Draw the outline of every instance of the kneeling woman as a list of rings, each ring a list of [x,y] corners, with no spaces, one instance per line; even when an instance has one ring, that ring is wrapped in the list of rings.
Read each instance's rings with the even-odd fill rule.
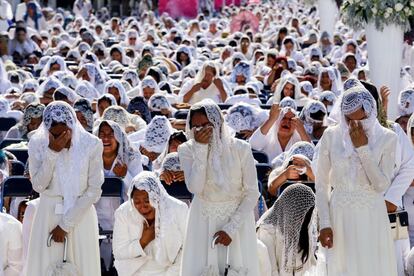
[[[316,272],[316,261],[315,257],[316,239],[316,222],[314,209],[315,205],[315,195],[310,188],[302,184],[294,184],[285,189],[273,206],[262,217],[258,223],[258,237],[266,246],[268,250],[272,268],[272,275],[287,276],[300,276],[321,275]]]
[[[150,275],[167,276],[179,275],[182,247],[185,235],[185,230],[188,210],[187,205],[169,196],[154,173],[148,172],[142,172],[134,178],[131,184],[129,193],[130,200],[121,205],[117,210],[115,214],[115,221],[113,239],[113,251],[115,259],[115,266],[120,276],[133,275],[139,275],[146,276]]]

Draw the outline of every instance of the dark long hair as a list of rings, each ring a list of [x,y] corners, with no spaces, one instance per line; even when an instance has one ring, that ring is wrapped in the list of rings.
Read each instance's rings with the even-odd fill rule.
[[[308,211],[303,221],[300,233],[299,244],[299,253],[303,252],[301,257],[302,263],[304,263],[308,260],[309,254],[309,246],[310,246],[309,242],[309,238],[308,227],[311,220],[314,208],[315,207],[311,207]]]

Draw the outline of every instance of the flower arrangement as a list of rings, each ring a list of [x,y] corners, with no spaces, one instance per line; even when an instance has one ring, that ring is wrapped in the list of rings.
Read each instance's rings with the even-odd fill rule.
[[[414,14],[414,0],[345,0],[342,6],[343,19],[345,23],[355,29],[363,29],[368,22],[374,22],[377,29],[382,30],[386,25],[395,24],[403,27],[406,32],[410,29],[409,20]]]

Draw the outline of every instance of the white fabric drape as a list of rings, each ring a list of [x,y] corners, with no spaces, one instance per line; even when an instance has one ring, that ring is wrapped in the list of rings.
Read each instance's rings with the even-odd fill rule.
[[[399,93],[402,87],[400,87],[400,69],[402,64],[403,42],[403,28],[396,25],[386,25],[382,31],[378,30],[375,26],[375,23],[369,22],[366,27],[366,32],[370,73],[370,79],[378,88],[383,85],[387,86],[391,89],[391,93],[389,101],[388,115],[390,119],[394,119],[398,116],[397,105],[397,101]]]
[[[333,0],[318,0],[318,6],[320,18],[320,30],[322,34],[325,31],[329,34],[332,39],[334,37],[333,36],[335,28],[335,23],[337,22],[338,14],[338,8],[336,2]]]

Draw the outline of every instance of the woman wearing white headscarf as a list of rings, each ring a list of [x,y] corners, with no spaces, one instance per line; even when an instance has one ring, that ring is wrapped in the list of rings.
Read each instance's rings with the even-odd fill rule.
[[[319,213],[320,235],[319,239],[323,247],[331,248],[327,262],[327,268],[330,275],[397,275],[397,266],[390,226],[383,194],[389,188],[395,164],[397,137],[395,133],[381,126],[376,118],[377,112],[375,100],[369,92],[362,86],[357,86],[345,91],[340,106],[340,119],[339,124],[326,130],[320,142],[319,154],[315,165],[317,206]],[[358,256],[353,253],[359,252]]]
[[[124,72],[122,76],[122,80],[124,80],[128,82],[131,86],[133,88],[137,87],[138,86],[140,81],[138,73],[135,71],[137,70],[129,69],[125,71]]]
[[[319,73],[318,82],[317,93],[320,94],[325,91],[329,91],[333,92],[336,96],[339,96],[342,92],[340,87],[341,85],[339,81],[339,75],[338,78],[335,74],[336,69],[332,67],[326,68],[324,67],[320,69]]]
[[[202,70],[200,70],[196,77],[192,80],[187,81],[182,87],[179,93],[179,95],[185,103],[194,104],[204,99],[211,99],[217,103],[223,103],[227,98],[229,93],[226,90],[223,80],[219,76],[219,72],[217,67],[214,62],[209,61],[204,63]]]
[[[112,46],[111,47],[109,51],[109,57],[103,62],[105,65],[109,65],[112,61],[117,61],[123,65],[124,66],[129,66],[131,63],[131,59],[126,55],[125,50],[120,44],[116,44]]]
[[[250,138],[253,133],[266,119],[266,112],[262,111],[256,107],[246,103],[241,102],[236,104],[229,108],[226,116],[225,117],[226,122],[238,138],[246,139]]]
[[[143,46],[143,45],[139,40],[140,38],[138,32],[134,29],[128,29],[126,32],[126,37],[124,42],[120,44],[122,45],[120,46],[127,48],[131,48],[138,52],[140,52]]]
[[[110,106],[103,112],[102,119],[107,120],[111,120],[117,123],[128,133],[143,130],[146,128],[146,123],[140,116],[133,114],[129,114],[123,107],[119,106]]]
[[[59,56],[52,56],[48,61],[46,65],[43,69],[40,75],[43,77],[47,77],[52,75],[56,72],[61,71],[68,73],[70,73],[71,72],[67,70],[66,64],[63,58]]]
[[[290,107],[279,108],[279,105],[273,105],[269,113],[269,117],[262,126],[255,131],[249,141],[253,149],[264,151],[268,156],[270,160],[272,160],[281,153],[290,149],[296,142],[303,141],[311,141],[300,118],[296,115],[296,111]]]
[[[308,134],[312,140],[319,140],[322,136],[326,128],[327,124],[326,120],[327,112],[325,105],[321,101],[310,100],[308,104],[304,106],[300,114],[300,119],[304,122],[304,126]]]
[[[132,134],[129,137],[134,143],[140,146],[140,150],[143,155],[147,156],[150,161],[154,161],[164,152],[168,145],[169,139],[173,131],[170,121],[164,116],[154,116],[151,121],[146,128]],[[154,169],[158,169],[158,167]]]
[[[299,82],[296,76],[292,74],[288,73],[289,74],[284,75],[279,82],[276,87],[276,90],[273,96],[268,100],[268,104],[275,103],[275,104],[280,103],[281,100],[286,97],[289,97],[295,100],[297,106],[303,106],[305,105],[307,100],[301,92],[301,87]]]
[[[183,244],[185,237],[185,229],[187,220],[188,208],[186,204],[168,195],[164,188],[154,173],[148,172],[142,172],[134,178],[128,191],[129,200],[122,204],[117,210],[115,214],[115,221],[113,239],[113,243],[115,262],[115,266],[119,276],[126,276],[141,275],[150,276],[176,276],[180,275],[180,268]]]
[[[178,150],[181,167],[184,172],[187,188],[194,196],[190,210],[181,272],[181,276],[206,275],[221,275],[224,271],[226,259],[226,248],[221,246],[211,249],[212,239],[217,238],[216,243],[229,247],[229,259],[231,268],[242,271],[246,271],[248,276],[259,275],[257,252],[251,248],[257,248],[255,232],[254,210],[259,196],[256,171],[251,149],[247,143],[231,137],[228,132],[227,125],[218,106],[212,100],[204,100],[192,106],[187,121],[186,129],[189,141],[179,146]]]
[[[73,8],[73,12],[77,17],[79,16],[85,19],[89,18],[90,15],[92,11],[92,5],[90,1],[88,0],[76,0],[74,3]]]
[[[80,96],[80,97],[85,98],[91,101],[99,98],[100,96],[100,94],[98,90],[89,82],[85,80],[80,80],[82,81],[78,81],[78,82],[75,89],[75,93]]]
[[[0,267],[0,275],[9,276],[19,276],[23,268],[22,257],[23,246],[22,241],[22,227],[21,223],[12,216],[4,213],[0,213]]]
[[[298,46],[296,39],[290,36],[286,36],[283,41],[280,52],[280,55],[288,57],[290,57],[296,61],[298,65],[303,66],[304,66],[305,60],[303,54],[299,51]]]
[[[127,107],[129,103],[129,99],[126,92],[125,88],[119,80],[111,80],[106,83],[104,91],[105,94],[112,94],[115,98],[117,102],[118,105],[127,108]]]
[[[58,101],[48,105],[44,111],[43,122],[39,129],[31,138],[29,144],[29,167],[32,185],[34,190],[40,193],[40,202],[32,224],[37,226],[32,228],[25,271],[24,275],[45,275],[49,266],[62,260],[64,237],[68,239],[68,262],[75,264],[78,268],[81,275],[100,275],[97,216],[93,204],[99,199],[101,192],[101,186],[104,180],[102,154],[102,144],[98,138],[86,132],[76,118],[75,111],[65,102]],[[46,243],[50,235],[54,241],[49,248]]]
[[[97,65],[91,63],[87,63],[82,66],[77,75],[77,78],[80,79],[88,81],[101,93],[103,94],[104,93],[105,83],[107,79],[106,75],[101,71]]]
[[[23,118],[21,122],[11,128],[7,133],[5,138],[23,139],[27,139],[30,132],[36,130],[40,125],[45,107],[43,104],[37,103],[32,103],[25,108]]]
[[[103,160],[104,172],[104,177],[119,177],[123,178],[124,187],[123,188],[124,193],[123,197],[125,201],[129,198],[126,193],[129,189],[131,180],[142,171],[141,156],[139,150],[132,146],[125,132],[116,122],[108,120],[101,120],[94,130],[94,134],[102,141],[104,148],[102,155]],[[114,226],[114,213],[120,204],[119,198],[101,198],[95,205],[96,210],[100,227],[104,230],[112,230]],[[111,262],[111,255],[112,249],[110,240],[103,240],[100,247],[101,253],[101,259],[102,257],[108,269]]]
[[[317,225],[316,220],[315,201],[315,195],[310,188],[302,184],[293,184],[285,189],[271,208],[266,212],[258,222],[258,237],[266,246],[268,250],[272,269],[272,275],[285,276],[296,275],[294,276],[315,275],[316,261],[315,257]]]

